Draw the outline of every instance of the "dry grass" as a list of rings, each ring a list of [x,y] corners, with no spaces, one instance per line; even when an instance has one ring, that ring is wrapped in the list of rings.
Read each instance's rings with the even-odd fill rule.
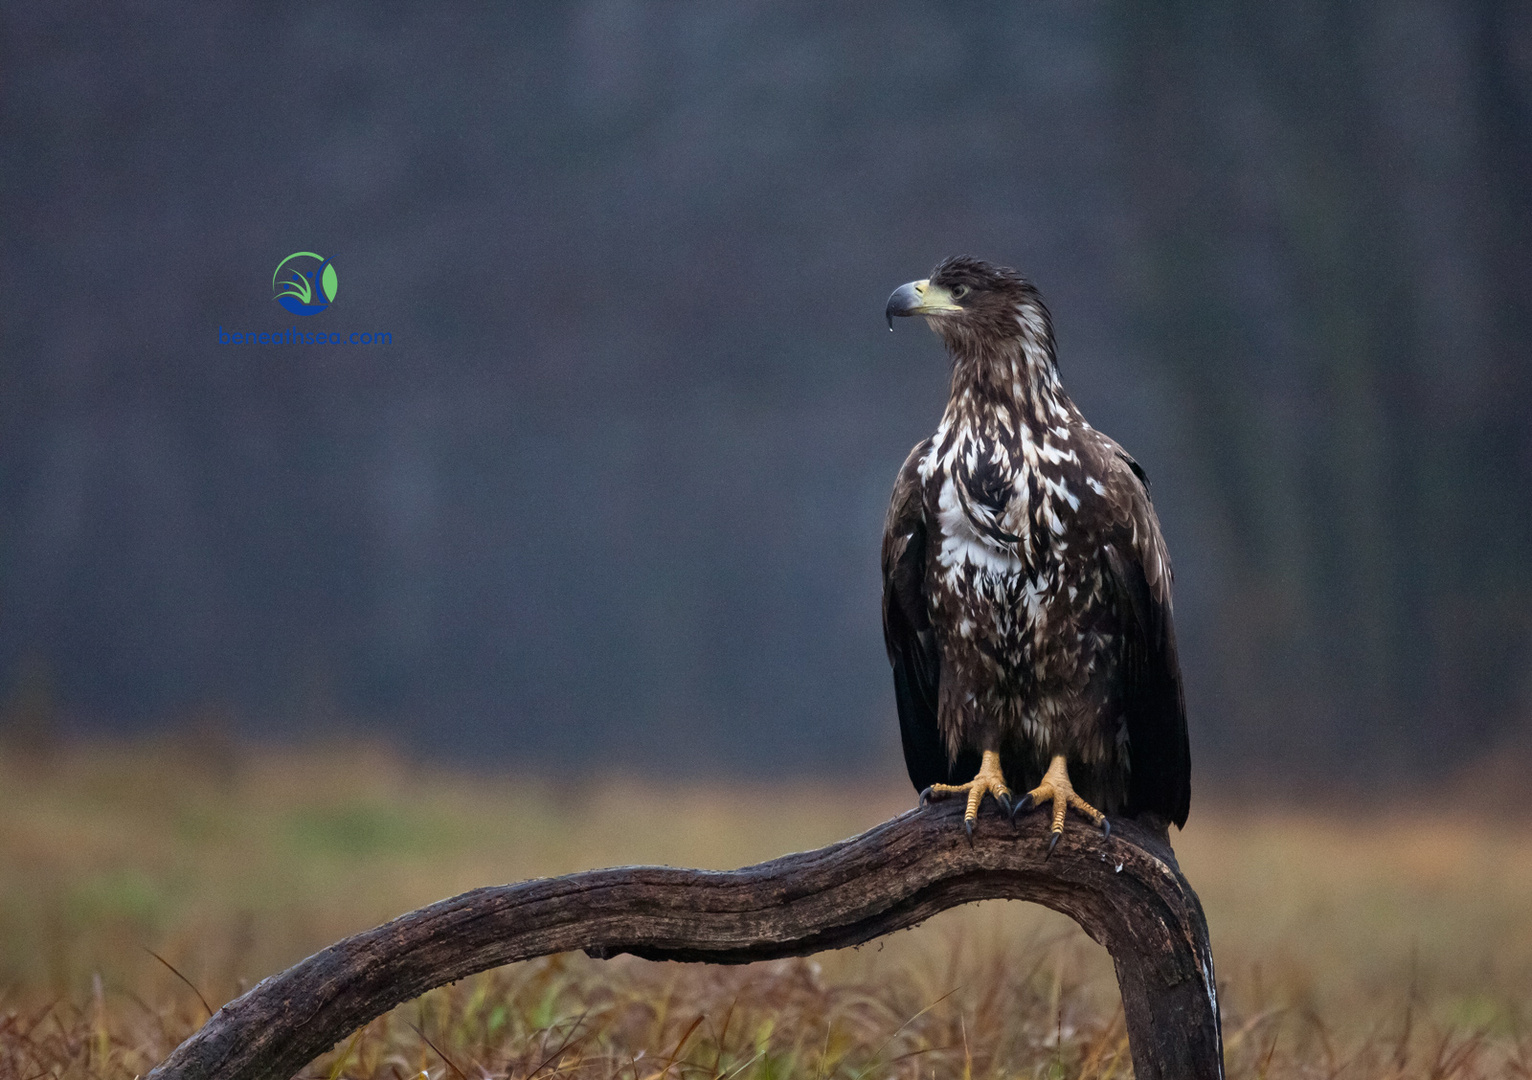
[[[340,936],[471,886],[634,861],[725,868],[842,838],[910,805],[902,786],[834,794],[810,784],[677,791],[594,777],[532,782],[464,776],[416,768],[382,749],[352,746],[238,753],[222,747],[96,745],[40,757],[0,756],[0,1077],[130,1077],[143,1072],[204,1019],[205,1009]],[[487,973],[400,1008],[309,1068],[310,1076],[631,1080],[747,1080],[1129,1075],[1109,961],[1066,920],[1026,904],[987,904],[952,912],[875,945],[807,960],[728,969],[561,956]],[[1374,1078],[1532,1076],[1532,942],[1532,838],[1522,826],[1447,828],[1437,808],[1316,814],[1203,803],[1175,845],[1207,908],[1221,975],[1230,1076]]]

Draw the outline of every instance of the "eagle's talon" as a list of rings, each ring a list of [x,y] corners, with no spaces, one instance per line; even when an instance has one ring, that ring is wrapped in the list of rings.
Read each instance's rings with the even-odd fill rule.
[[[1051,853],[1063,829],[1068,808],[1072,807],[1094,824],[1102,828],[1104,835],[1109,835],[1109,826],[1104,815],[1077,795],[1069,779],[1065,756],[1055,755],[1038,786],[1031,790],[1022,800],[1029,808],[1046,803],[1052,804],[1052,838],[1049,849]]]
[[[971,847],[973,844],[975,819],[964,816],[964,826],[969,844]]]
[[[1109,840],[1111,835],[1111,828],[1110,823],[1103,814],[1101,822],[1101,828],[1103,840]]]
[[[1051,856],[1059,841],[1062,835],[1062,830],[1058,830],[1051,833],[1048,848],[1048,855]]]
[[[1010,812],[1012,794],[1004,781],[997,752],[985,751],[982,756],[980,768],[973,780],[963,784],[951,784],[939,783],[928,786],[921,794],[921,806],[936,799],[962,795],[966,796],[965,825],[971,838],[975,822],[986,794],[993,796],[1005,812]]]
[[[1013,806],[1010,813],[1013,826],[1017,816],[1022,813],[1034,809],[1035,803],[1032,793],[1028,792],[1021,797]]]

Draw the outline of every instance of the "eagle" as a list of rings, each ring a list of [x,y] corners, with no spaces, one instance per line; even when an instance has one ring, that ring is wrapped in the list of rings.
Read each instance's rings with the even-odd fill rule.
[[[1068,807],[1110,835],[1107,813],[1138,818],[1161,832],[1188,819],[1190,762],[1184,698],[1172,617],[1171,568],[1143,469],[1121,446],[1089,425],[1060,382],[1050,313],[1036,288],[1014,270],[958,255],[893,292],[885,309],[890,331],[895,316],[922,315],[947,346],[952,365],[949,399],[936,432],[913,448],[897,475],[882,542],[883,626],[893,675],[905,763],[920,800],[966,795],[965,825],[970,839],[985,794],[1008,815],[1051,806],[1050,854],[1062,835]],[[1026,794],[1014,800],[1010,781]]]

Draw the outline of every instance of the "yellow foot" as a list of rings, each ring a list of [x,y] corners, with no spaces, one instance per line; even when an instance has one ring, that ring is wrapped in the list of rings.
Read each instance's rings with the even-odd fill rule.
[[[1068,777],[1066,761],[1064,755],[1055,755],[1040,784],[1021,798],[1016,805],[1013,815],[1051,801],[1053,810],[1052,831],[1048,851],[1052,852],[1062,834],[1067,808],[1071,806],[1101,828],[1104,836],[1110,837],[1110,825],[1105,816],[1077,795]]]
[[[964,821],[968,835],[971,840],[981,801],[986,793],[991,794],[1006,814],[1012,814],[1011,793],[1004,780],[998,755],[995,751],[985,750],[982,756],[980,768],[973,781],[959,785],[935,784],[921,792],[920,801],[923,806],[927,801],[967,793],[967,804]]]

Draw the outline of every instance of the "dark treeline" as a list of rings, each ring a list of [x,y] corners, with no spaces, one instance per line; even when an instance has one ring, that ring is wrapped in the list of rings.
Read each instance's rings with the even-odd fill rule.
[[[0,697],[7,724],[136,730],[201,717],[283,737],[333,725],[388,731],[430,750],[496,761],[723,769],[894,768],[896,737],[878,618],[877,537],[895,469],[940,413],[945,375],[938,343],[918,325],[890,336],[879,319],[887,292],[956,250],[1010,262],[1033,276],[1054,308],[1065,380],[1086,413],[1147,465],[1173,554],[1198,768],[1353,773],[1360,753],[1402,776],[1527,740],[1532,725],[1532,8],[1499,0],[1394,2],[662,5],[606,0],[497,9],[278,4],[233,11],[175,2],[135,10],[47,4],[4,14],[0,84]],[[340,285],[332,310],[301,320],[271,302],[272,269],[299,249],[332,256]],[[389,332],[387,346],[229,346],[222,331],[270,331]]]

